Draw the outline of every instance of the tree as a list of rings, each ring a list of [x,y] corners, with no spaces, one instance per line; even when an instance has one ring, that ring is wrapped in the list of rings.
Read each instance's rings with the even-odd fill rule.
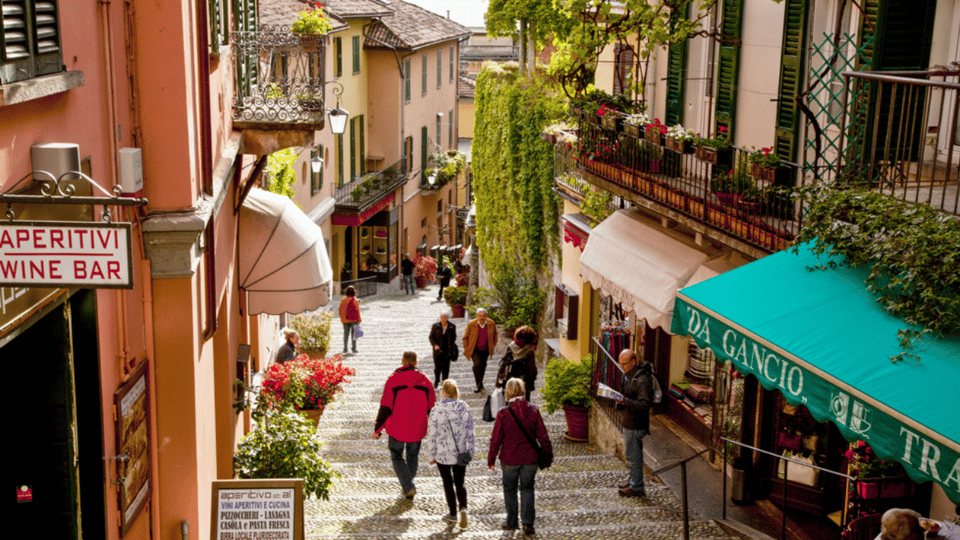
[[[268,181],[268,191],[285,196],[293,200],[296,191],[293,188],[297,180],[297,176],[293,166],[297,156],[296,152],[291,148],[287,148],[273,153],[268,158],[266,170]]]

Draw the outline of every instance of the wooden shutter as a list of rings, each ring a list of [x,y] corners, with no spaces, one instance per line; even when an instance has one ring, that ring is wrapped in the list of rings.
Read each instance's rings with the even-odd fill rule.
[[[423,53],[422,58],[422,95],[426,95],[427,91],[427,74],[428,66],[427,55]]]
[[[56,0],[1,0],[3,27],[0,33],[0,84],[4,84],[59,72],[64,70],[60,38],[58,5]]]
[[[404,73],[405,79],[404,83],[405,87],[404,90],[405,102],[409,102],[411,99],[411,61],[407,58],[404,62]]]
[[[334,77],[341,77],[343,72],[342,37],[334,37]]]
[[[365,123],[363,115],[358,115],[359,137],[359,156],[358,154],[360,175],[362,176],[366,174],[366,170],[365,135]]]
[[[344,179],[344,162],[343,155],[344,151],[343,138],[343,134],[335,135],[334,136],[336,140],[337,166],[337,170],[338,174],[337,179],[337,186],[341,187],[345,184]]]
[[[425,170],[427,167],[428,155],[427,153],[428,149],[428,145],[427,141],[428,137],[428,130],[427,126],[423,126],[421,130],[421,170]]]
[[[254,95],[258,80],[258,58],[254,53],[245,55],[237,55],[236,65],[239,93],[241,97],[248,97]],[[238,32],[255,32],[257,28],[256,0],[234,0],[233,4],[234,22],[234,30]],[[251,34],[245,41],[253,38]]]
[[[448,120],[449,118],[448,127],[448,132],[449,148],[456,148],[456,145],[454,139],[453,122],[454,118],[453,114],[453,110],[448,111]]]
[[[785,0],[783,4],[785,8],[780,74],[779,95],[776,107],[776,127],[774,145],[775,151],[782,160],[795,161],[798,144],[799,114],[796,98],[801,91],[804,80],[804,62],[808,8],[808,0]]]
[[[222,18],[223,12],[222,5],[220,0],[208,0],[208,24],[210,32],[210,40],[209,45],[211,52],[217,53],[219,50],[219,46],[222,42],[223,38]]]
[[[353,73],[358,73],[361,71],[360,54],[360,36],[352,36],[352,65]]]
[[[455,57],[455,48],[451,45],[449,49],[449,82],[453,82],[455,78],[455,67],[454,63]]]
[[[685,96],[686,62],[687,56],[687,40],[668,46],[668,70],[666,90],[666,102],[665,123],[669,126],[683,123],[683,115]]]
[[[357,159],[356,148],[357,128],[356,125],[357,118],[356,116],[350,119],[350,140],[349,144],[350,152],[350,181],[353,181],[356,177],[356,163]]]
[[[743,10],[743,0],[723,0],[721,21],[720,26],[722,41],[719,47],[717,67],[717,85],[715,103],[715,132],[721,127],[726,127],[732,139],[735,125],[740,46]]]

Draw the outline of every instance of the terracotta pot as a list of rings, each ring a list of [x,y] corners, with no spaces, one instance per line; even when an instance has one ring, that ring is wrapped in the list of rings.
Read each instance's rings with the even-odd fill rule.
[[[417,288],[421,288],[421,289],[426,287],[426,281],[427,281],[425,276],[415,276],[415,283],[417,287]]]
[[[464,305],[451,305],[452,316],[455,318],[461,318],[465,316],[465,310]]]
[[[626,123],[623,125],[625,133],[629,135],[639,138],[644,136],[643,128],[637,125]]]
[[[663,137],[660,131],[653,129],[644,132],[644,137],[647,141],[657,145],[661,145]]]
[[[318,426],[321,417],[325,409],[321,408],[322,409],[308,409],[300,410],[299,412],[312,422],[315,428]]]
[[[697,146],[695,150],[695,156],[702,161],[717,165],[732,165],[732,149],[718,149],[710,147],[701,146]]]
[[[325,350],[317,350],[301,349],[299,352],[302,354],[306,354],[309,358],[314,359],[324,359],[327,351]]]
[[[563,409],[565,413],[568,429],[568,434],[572,439],[579,440],[589,440],[588,422],[589,420],[589,408],[569,405],[564,405]]]
[[[872,499],[895,498],[910,496],[914,493],[915,485],[910,480],[905,477],[894,477],[896,478],[874,479],[865,479],[857,484],[857,490],[860,496],[865,499]]]
[[[623,118],[615,113],[608,113],[601,117],[601,123],[604,128],[612,131],[621,132],[623,128]]]
[[[694,152],[694,147],[691,141],[680,140],[670,137],[666,137],[666,148],[681,154],[690,154]]]

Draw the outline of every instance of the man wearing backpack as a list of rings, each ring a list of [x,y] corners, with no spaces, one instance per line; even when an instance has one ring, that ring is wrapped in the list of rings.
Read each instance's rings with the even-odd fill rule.
[[[623,422],[625,445],[625,455],[629,470],[629,482],[620,486],[619,495],[623,497],[645,497],[643,474],[643,439],[649,432],[649,413],[653,400],[652,365],[645,360],[639,362],[633,350],[625,349],[619,354],[618,361],[624,372],[623,398],[619,400],[620,406],[624,409]]]

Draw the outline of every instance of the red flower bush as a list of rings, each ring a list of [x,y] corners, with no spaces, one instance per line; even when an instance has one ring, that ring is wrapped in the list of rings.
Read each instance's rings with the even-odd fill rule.
[[[346,377],[356,375],[356,371],[343,365],[341,355],[336,355],[331,358],[313,359],[302,353],[290,362],[272,364],[266,373],[261,386],[260,398],[269,406],[279,407],[285,404],[291,405],[296,409],[322,409],[331,402],[343,389],[344,384],[350,382]]]
[[[668,128],[665,124],[661,123],[660,119],[656,118],[655,117],[654,122],[645,125],[645,131],[657,131],[661,133],[661,135],[666,135],[668,132]]]

